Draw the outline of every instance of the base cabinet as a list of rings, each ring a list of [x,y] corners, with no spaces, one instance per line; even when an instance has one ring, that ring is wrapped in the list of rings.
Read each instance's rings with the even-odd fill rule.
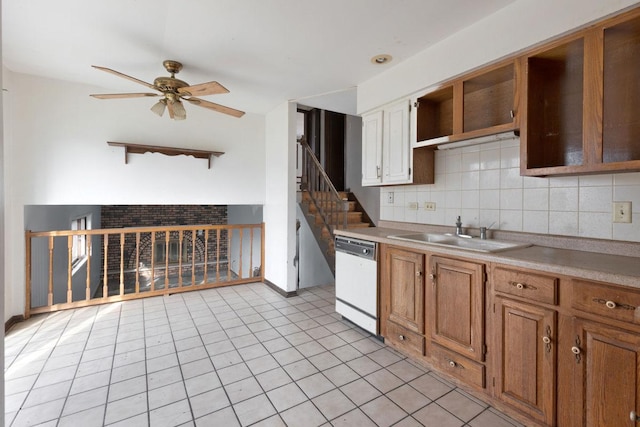
[[[476,263],[437,256],[431,256],[430,263],[430,273],[431,285],[427,300],[430,319],[430,337],[431,341],[456,352],[470,359],[478,361],[484,361],[484,264]]]
[[[545,308],[497,297],[494,301],[496,336],[495,390],[497,397],[539,421],[552,426],[555,419],[556,399],[556,355],[557,349],[556,312]]]
[[[422,356],[424,349],[424,308],[423,304],[424,284],[424,254],[390,246],[382,245],[382,256],[383,264],[381,294],[381,319],[382,317],[381,333],[390,343],[412,354]]]
[[[570,386],[562,388],[565,394],[563,401],[572,402],[571,411],[559,415],[559,425],[576,426],[621,426],[636,426],[637,422],[631,420],[631,415],[640,413],[640,334],[578,318],[571,318],[573,333],[568,338],[562,349],[562,357],[569,361],[572,368]]]

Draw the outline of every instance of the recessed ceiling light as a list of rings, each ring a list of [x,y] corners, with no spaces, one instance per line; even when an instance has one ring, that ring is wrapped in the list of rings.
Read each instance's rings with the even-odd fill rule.
[[[371,58],[371,62],[374,64],[378,65],[385,64],[391,61],[392,60],[392,56],[387,54],[381,54],[375,56]]]

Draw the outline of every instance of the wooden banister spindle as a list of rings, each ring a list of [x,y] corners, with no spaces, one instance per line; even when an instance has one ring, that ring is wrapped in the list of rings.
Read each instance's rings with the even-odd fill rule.
[[[216,282],[220,282],[220,273],[219,269],[220,261],[220,232],[220,228],[219,227],[216,231]]]
[[[74,236],[70,234],[67,238],[68,249],[68,253],[67,274],[68,272],[67,281],[67,303],[73,302],[72,293],[72,273],[73,251],[73,240]]]
[[[241,227],[239,230],[239,264],[238,271],[239,279],[242,279],[243,277],[242,261],[243,257],[243,247],[244,243],[243,238],[243,231],[244,231]]]
[[[53,264],[54,242],[54,237],[50,235],[49,240],[49,269],[48,292],[48,306],[53,306]]]
[[[195,278],[195,268],[196,252],[196,248],[197,230],[193,230],[191,231],[192,235],[192,267],[191,269],[192,273],[191,277],[192,275],[191,281],[192,285],[196,285]]]
[[[85,242],[87,261],[86,266],[87,264],[86,283],[85,300],[88,301],[91,299],[91,277],[92,243],[92,235],[85,235]]]
[[[208,258],[209,244],[208,246],[209,240],[209,229],[205,229],[204,232],[204,241],[205,239],[204,248],[204,260],[203,279],[203,283],[206,284],[208,283],[208,264],[209,260]]]
[[[136,255],[135,288],[135,292],[137,295],[140,291],[139,274],[140,276],[140,232],[136,232]]]
[[[183,230],[179,230],[179,241],[178,256],[179,254],[178,261],[178,287],[182,288],[182,268],[183,246]]]
[[[165,274],[164,287],[165,293],[168,292],[169,286],[169,269],[170,247],[170,232],[167,230],[165,233]]]
[[[119,295],[122,296],[124,295],[124,254],[125,238],[125,234],[121,232],[120,237],[120,278]]]
[[[109,234],[104,234],[103,237],[104,256],[103,265],[103,298],[108,298],[108,244]]]
[[[155,242],[156,232],[152,230],[151,235],[151,257],[150,286],[150,290],[152,293],[155,289]]]

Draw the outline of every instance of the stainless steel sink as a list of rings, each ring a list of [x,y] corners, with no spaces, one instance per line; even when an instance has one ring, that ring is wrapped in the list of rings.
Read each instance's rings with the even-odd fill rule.
[[[531,246],[531,244],[527,243],[496,240],[483,240],[476,238],[465,238],[450,234],[428,233],[412,233],[410,234],[405,234],[389,235],[388,237],[394,239],[439,246],[451,247],[480,252],[488,252],[492,253]]]

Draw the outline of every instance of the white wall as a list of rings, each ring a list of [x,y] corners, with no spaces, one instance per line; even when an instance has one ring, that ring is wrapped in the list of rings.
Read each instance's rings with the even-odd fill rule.
[[[376,77],[358,85],[357,111],[361,114],[397,99],[407,96],[472,69],[524,49],[535,44],[637,3],[637,0],[518,0],[493,14],[397,65]]]
[[[263,204],[265,196],[262,182],[265,174],[264,151],[264,116],[248,114],[239,119],[190,105],[186,105],[188,118],[182,122],[158,117],[149,111],[153,99],[100,100],[89,97],[90,93],[105,93],[104,89],[8,72],[8,111],[3,112],[5,121],[10,121],[9,132],[5,132],[5,187],[7,207],[5,223],[7,248],[5,282],[12,284],[9,292],[5,292],[7,312],[4,319],[23,312],[24,288],[24,234],[23,209],[25,205],[185,204]],[[211,170],[205,161],[188,156],[166,156],[159,154],[129,155],[129,164],[125,165],[123,148],[109,147],[106,141],[113,141],[223,151],[225,155],[213,159]]]
[[[265,233],[265,279],[286,291],[294,291],[296,287],[296,270],[293,262],[295,255],[295,226],[296,212],[295,174],[296,116],[296,103],[285,102],[266,115],[265,144],[265,196],[264,211]]]
[[[296,211],[297,217],[300,222],[300,227],[298,231],[298,251],[299,257],[298,270],[299,288],[304,288],[313,286],[333,284],[335,280],[330,268],[313,233],[313,231],[299,204],[297,204]],[[316,217],[312,216],[308,219],[313,222]]]

